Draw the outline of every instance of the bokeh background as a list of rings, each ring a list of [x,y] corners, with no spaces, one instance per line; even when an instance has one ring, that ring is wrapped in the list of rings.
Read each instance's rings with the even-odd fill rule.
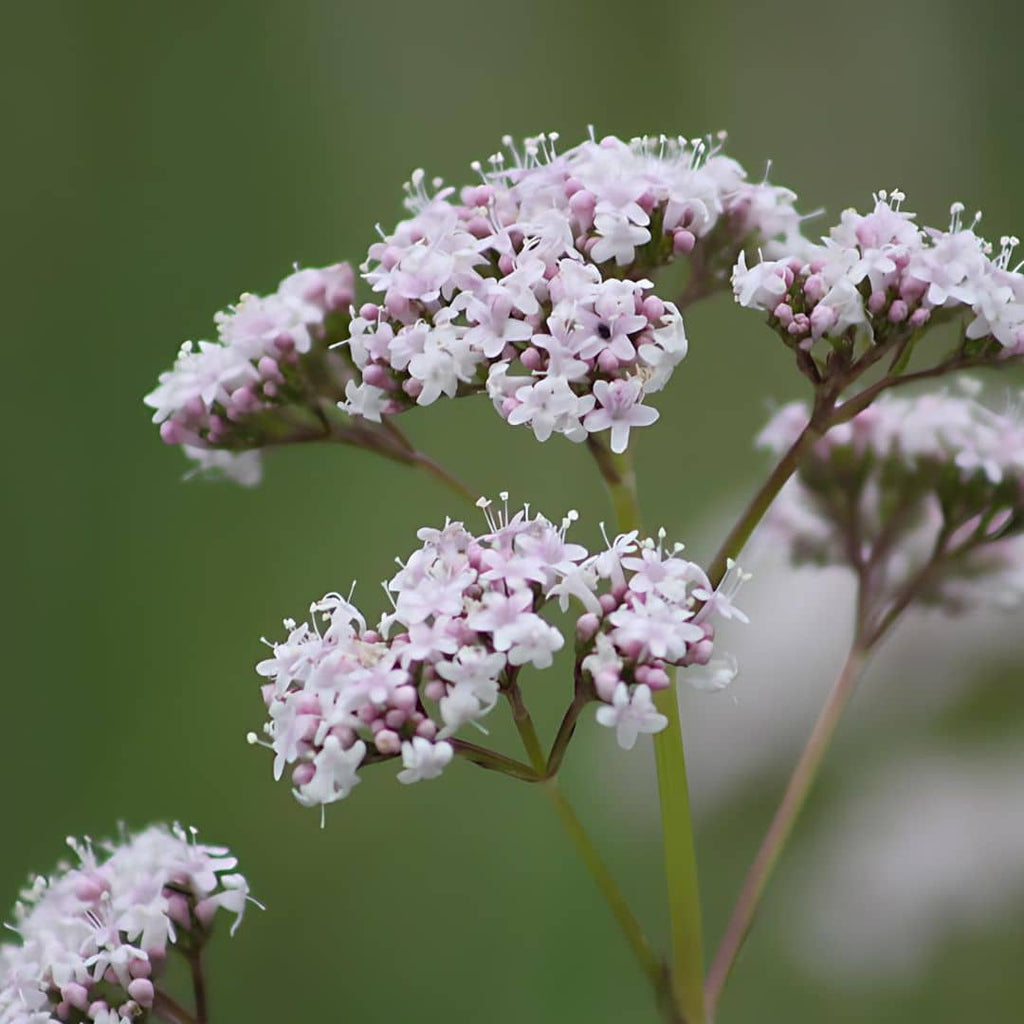
[[[245,290],[270,290],[291,265],[361,258],[377,222],[399,219],[401,184],[416,165],[460,183],[506,132],[618,133],[731,131],[730,150],[758,177],[771,157],[773,180],[795,187],[806,210],[868,203],[872,189],[901,186],[927,222],[944,225],[953,198],[984,209],[986,234],[1023,233],[1020,5],[930,0],[758,4],[544,0],[411,2],[54,0],[5,8],[0,81],[5,104],[2,179],[5,336],[3,575],[6,587],[0,902],[9,907],[27,873],[51,868],[68,833],[110,834],[116,826],[176,817],[233,846],[267,910],[211,951],[215,1021],[653,1021],[653,1006],[625,947],[538,791],[458,764],[439,783],[402,788],[380,769],[320,823],[271,781],[268,758],[243,742],[262,715],[252,666],[283,617],[354,578],[371,610],[394,555],[411,549],[415,528],[461,511],[434,482],[348,449],[281,451],[257,491],[182,481],[183,461],[160,443],[140,400],[183,339],[209,334],[212,313]],[[916,621],[877,658],[722,1006],[721,1021],[1019,1021],[1024,1005],[1024,808],[1021,803],[1024,651],[1020,620],[980,615],[966,622]],[[741,679],[726,694],[685,698],[710,940],[716,940],[735,889],[840,656],[849,604],[847,580],[790,574],[761,551]],[[663,421],[638,440],[637,459],[647,517],[706,555],[762,466],[750,443],[770,405],[800,395],[803,382],[759,320],[720,296],[690,314],[691,354],[659,401]],[[543,446],[502,424],[485,402],[444,403],[407,420],[409,432],[484,492],[505,488],[554,514],[577,506],[589,539],[606,510],[596,474],[581,450],[557,438]],[[666,938],[649,747],[627,755],[591,726],[582,730],[566,765],[566,785],[658,942]],[[527,691],[543,728],[551,729],[568,688],[545,677]]]

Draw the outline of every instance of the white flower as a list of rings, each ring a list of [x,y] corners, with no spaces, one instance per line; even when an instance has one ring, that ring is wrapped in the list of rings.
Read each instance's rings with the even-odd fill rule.
[[[657,410],[642,405],[643,387],[637,379],[621,379],[610,382],[600,381],[595,382],[593,390],[600,407],[587,414],[582,423],[588,432],[593,433],[611,428],[610,446],[613,452],[620,454],[627,450],[630,428],[653,424],[660,417]]]
[[[709,692],[715,692],[723,689],[732,683],[738,673],[738,662],[733,655],[726,653],[723,657],[711,659],[706,665],[695,665],[679,669],[678,674],[681,679],[698,691]]]
[[[341,409],[351,415],[363,417],[374,422],[381,422],[382,413],[386,410],[388,397],[387,392],[380,388],[363,383],[358,385],[354,380],[350,380],[346,383],[345,392],[345,401],[338,404]]]
[[[347,797],[360,780],[357,770],[366,753],[366,745],[361,739],[348,748],[344,748],[337,736],[329,735],[324,740],[322,748],[313,761],[315,773],[311,781],[295,789],[295,795],[299,802],[306,806],[325,805]]]
[[[537,615],[528,614],[520,616],[506,634],[508,645],[508,659],[510,664],[515,666],[531,663],[537,668],[547,668],[553,663],[553,654],[562,648],[564,640],[560,632]]]
[[[599,236],[590,251],[590,255],[598,264],[614,258],[617,265],[623,266],[633,261],[636,247],[646,244],[651,239],[651,233],[647,227],[632,223],[625,216],[615,213],[599,213],[595,218],[594,226]]]
[[[616,730],[616,736],[619,746],[628,751],[633,748],[639,735],[656,733],[668,726],[668,719],[655,708],[652,701],[650,688],[643,684],[635,686],[631,695],[625,683],[620,682],[615,689],[611,705],[604,705],[597,710],[596,717],[599,724]]]
[[[508,415],[508,422],[512,424],[530,423],[537,441],[546,441],[560,424],[567,419],[577,420],[593,406],[594,398],[590,396],[578,397],[566,381],[559,377],[545,377],[535,383],[522,386],[514,393],[519,405]]]
[[[417,736],[411,741],[402,742],[401,755],[404,768],[397,774],[398,781],[404,784],[410,784],[439,777],[454,755],[454,751],[451,745],[445,741],[433,743],[422,737]]]
[[[262,478],[262,466],[261,453],[257,451],[234,452],[227,450],[202,448],[190,445],[183,445],[183,452],[196,464],[186,475],[186,479],[196,476],[211,477],[222,477],[245,487],[253,487],[259,484]]]

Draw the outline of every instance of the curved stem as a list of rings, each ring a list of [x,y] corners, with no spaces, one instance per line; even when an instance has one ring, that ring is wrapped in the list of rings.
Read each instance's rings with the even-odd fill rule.
[[[479,495],[433,459],[420,451],[414,451],[409,455],[412,462],[437,479],[456,495],[472,504],[478,499]]]
[[[576,727],[579,716],[584,708],[591,698],[585,693],[577,693],[564,715],[546,760],[545,775],[553,778],[558,772]]]
[[[536,771],[541,776],[540,780],[576,850],[610,909],[642,969],[654,986],[660,1002],[664,1002],[666,979],[664,970],[651,948],[624,895],[568,800],[553,777],[546,776],[547,761],[536,730],[517,683],[513,676],[504,691],[513,711],[513,717],[524,746]],[[678,1019],[670,1015],[666,1018],[674,1024]]]
[[[195,1024],[208,1024],[207,994],[200,949],[195,949],[188,957],[188,961],[192,978],[195,1007]]]
[[[708,569],[708,576],[713,586],[717,586],[725,575],[729,560],[737,557],[779,492],[796,470],[804,452],[820,438],[829,425],[826,414],[818,413],[812,417],[809,423],[779,461],[763,485],[755,494],[721,545]]]
[[[153,1013],[171,1024],[201,1024],[198,1020],[190,1014],[174,1000],[164,992],[157,990],[154,995],[154,999],[152,1009]]]
[[[569,802],[554,779],[547,779],[542,785],[580,857],[600,891],[641,967],[657,992],[662,992],[667,985],[663,967],[653,952],[638,921],[633,914],[625,897]]]
[[[786,790],[748,873],[708,975],[706,989],[708,1011],[713,1014],[736,958],[750,929],[767,883],[784,848],[816,778],[824,756],[839,720],[861,676],[870,649],[859,638],[854,643],[820,714],[788,784]]]
[[[479,766],[529,782],[541,781],[541,776],[529,765],[494,751],[463,740],[448,739],[456,754]]]

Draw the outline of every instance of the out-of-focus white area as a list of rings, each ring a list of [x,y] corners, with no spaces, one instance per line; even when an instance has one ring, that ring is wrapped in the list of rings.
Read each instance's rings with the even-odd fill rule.
[[[1018,917],[1024,896],[1024,754],[1020,750],[974,751],[932,749],[904,756],[871,769],[868,779],[858,779],[858,794],[837,805],[798,856],[798,869],[788,877],[799,880],[798,890],[788,893],[796,905],[788,934],[797,953],[819,973],[852,982],[890,978],[897,981],[926,966],[929,956],[960,930],[994,925]]]
[[[730,652],[738,658],[739,675],[727,689],[702,693],[680,685],[680,700],[690,782],[697,814],[706,813],[728,802],[752,781],[777,774],[781,788],[842,665],[851,636],[854,598],[853,574],[841,568],[792,568],[779,550],[770,548],[767,536],[756,537],[741,564],[754,574],[736,600],[751,619],[749,626],[727,621],[717,633],[716,653]],[[910,728],[924,716],[934,715],[969,687],[986,661],[1024,660],[1024,634],[1015,617],[986,607],[976,613],[954,618],[935,611],[911,609],[877,651],[833,741],[838,746],[884,719],[889,725],[904,719]],[[657,799],[644,796],[652,770],[649,757],[615,757],[608,799],[622,802],[621,813],[646,819],[647,813],[637,814],[637,803],[657,815]]]
[[[681,707],[691,783],[698,812],[724,803],[751,779],[776,772],[784,778],[797,757],[845,657],[851,635],[855,587],[852,574],[844,569],[791,568],[780,553],[757,539],[742,565],[755,573],[736,602],[752,619],[749,625],[727,622],[717,635],[717,650],[734,652],[740,664],[739,676],[729,688],[716,693],[700,693],[681,686]],[[915,721],[938,712],[971,685],[984,662],[1024,657],[1024,636],[1012,616],[988,608],[958,618],[937,612],[911,609],[876,653],[835,740],[839,745],[859,730],[870,729],[881,719]]]
[[[825,965],[835,977],[870,974],[901,977],[918,966],[959,926],[1000,917],[1004,906],[1020,906],[1024,885],[1024,754],[929,750],[919,758],[907,753],[919,743],[923,726],[971,687],[986,663],[1021,664],[1017,685],[1024,685],[1024,637],[1019,618],[987,607],[961,617],[911,609],[877,652],[838,730],[829,759],[880,726],[908,739],[887,761],[856,762],[838,779],[840,796],[831,806],[817,808],[811,851],[799,839],[787,853],[801,868],[779,872],[792,915],[794,948],[817,974]],[[751,786],[777,779],[779,797],[843,661],[851,634],[854,597],[853,575],[842,569],[791,568],[766,534],[756,539],[741,563],[755,574],[736,600],[751,624],[726,623],[717,636],[716,653],[735,653],[741,670],[731,686],[713,694],[679,687],[691,790],[698,818],[724,811]],[[660,829],[652,757],[627,756],[604,746],[594,769],[609,817],[655,841]]]

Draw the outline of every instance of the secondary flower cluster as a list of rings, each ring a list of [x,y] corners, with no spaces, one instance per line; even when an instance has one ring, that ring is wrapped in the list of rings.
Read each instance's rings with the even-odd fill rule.
[[[573,598],[583,609],[576,622],[577,675],[602,704],[597,721],[616,728],[621,745],[631,747],[639,733],[659,731],[667,722],[653,707],[650,692],[669,686],[668,665],[706,664],[713,648],[712,616],[734,616],[732,582],[714,592],[703,570],[657,542],[639,542],[635,533],[620,536],[595,556],[565,536],[576,515],[571,512],[558,526],[529,510],[492,512],[486,502],[488,530],[476,536],[456,521],[418,531],[422,544],[384,587],[395,607],[372,629],[352,602],[334,593],[313,604],[309,622],[285,621],[288,638],[272,645],[274,655],[257,666],[270,719],[263,727],[275,755],[274,774],[279,779],[289,764],[296,798],[307,806],[324,805],[345,797],[360,780],[358,770],[364,763],[402,756],[401,783],[437,777],[460,747],[454,736],[465,724],[478,724],[513,685],[522,666],[546,669],[565,642],[562,632],[540,615],[545,606],[557,601],[564,613]]]
[[[977,401],[970,381],[962,394],[938,393],[907,399],[885,396],[848,423],[831,429],[814,447],[770,515],[775,528],[786,538],[796,561],[848,565],[863,576],[878,607],[912,591],[913,599],[956,612],[983,602],[1013,607],[1024,598],[1024,425],[1020,401],[1000,415]],[[808,411],[801,403],[782,407],[760,437],[761,444],[779,453],[792,442],[808,420]]]
[[[354,299],[355,275],[347,263],[324,268],[299,270],[285,278],[271,296],[244,294],[232,308],[215,316],[219,341],[186,342],[172,369],[160,375],[158,387],[145,398],[166,444],[181,445],[202,469],[218,469],[244,484],[257,483],[260,475],[257,447],[284,439],[291,440],[325,431],[316,414],[322,405],[332,410],[352,372],[328,346],[347,333],[350,308]]]
[[[609,429],[613,451],[624,451],[631,428],[651,424],[659,414],[643,404],[647,395],[663,387],[688,346],[679,308],[655,295],[647,275],[681,255],[692,256],[694,295],[717,287],[743,246],[766,246],[798,235],[799,222],[789,190],[746,182],[743,168],[706,142],[678,139],[590,140],[558,155],[555,134],[527,140],[521,154],[507,138],[512,157],[492,156],[488,172],[475,163],[482,183],[455,192],[435,180],[431,195],[419,170],[407,188],[411,217],[371,248],[362,273],[382,302],[363,305],[353,320],[347,347],[361,378],[346,385],[346,411],[375,420],[409,407],[486,389],[499,413],[511,424],[529,424],[539,441],[557,432],[577,441]]]
[[[865,215],[847,209],[820,246],[800,241],[790,253],[749,266],[742,252],[733,275],[734,296],[742,306],[768,311],[770,324],[789,345],[809,352],[822,338],[834,344],[863,330],[877,345],[892,341],[905,345],[934,318],[966,315],[964,346],[972,354],[997,358],[1024,354],[1024,275],[1009,266],[1017,238],[1003,237],[995,257],[991,245],[975,233],[980,214],[967,228],[961,223],[963,205],[953,204],[948,231],[919,227],[914,222],[915,215],[901,210],[902,192],[877,193],[873,211]]]
[[[249,892],[245,878],[235,872],[237,861],[226,848],[201,845],[177,827],[156,826],[101,847],[102,856],[89,841],[68,840],[78,859],[77,867],[62,863],[54,876],[34,878],[17,904],[11,929],[21,941],[0,947],[0,1024],[51,1024],[92,1021],[96,1024],[124,1024],[147,1019],[156,994],[155,984],[165,964],[169,948],[184,940],[192,951],[205,941],[215,914],[221,907],[236,915],[232,933],[240,921]]]

